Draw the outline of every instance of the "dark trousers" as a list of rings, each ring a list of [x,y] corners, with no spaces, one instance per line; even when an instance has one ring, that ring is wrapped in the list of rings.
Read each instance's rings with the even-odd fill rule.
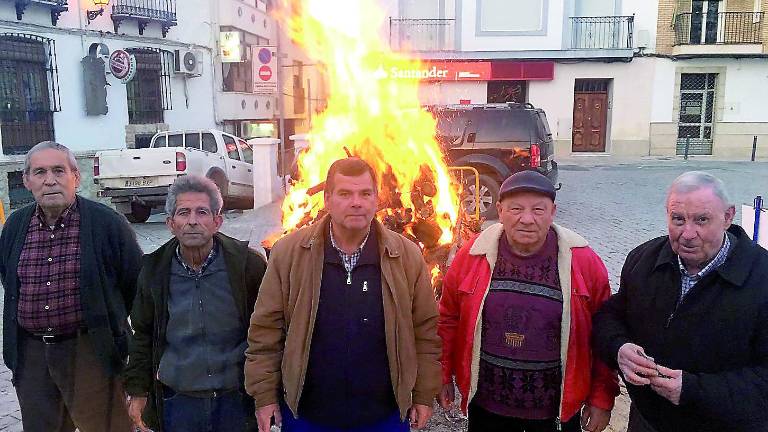
[[[501,416],[487,411],[475,404],[470,403],[468,410],[468,432],[559,432],[557,426],[555,419],[543,420],[530,420]],[[561,425],[561,431],[566,432],[581,432],[580,421],[580,415],[578,414],[571,419]]]
[[[280,404],[282,419],[282,432],[406,432],[410,431],[408,419],[401,421],[399,412],[395,411],[387,418],[375,424],[366,426],[350,428],[340,428],[331,426],[319,425],[308,421],[302,418],[296,419],[293,415],[288,407],[283,403]]]
[[[257,425],[255,415],[255,405],[253,399],[242,391],[230,391],[210,398],[194,397],[172,391],[169,387],[164,387],[163,410],[163,432],[257,432]]]
[[[19,331],[19,360],[15,378],[15,386],[21,410],[24,432],[72,432],[77,428],[81,432],[127,432],[131,430],[131,422],[128,416],[122,383],[115,377],[108,377],[96,355],[89,336],[85,334],[57,343],[47,344]]]
[[[635,406],[631,404],[630,409],[627,432],[657,432],[645,419],[639,412]]]

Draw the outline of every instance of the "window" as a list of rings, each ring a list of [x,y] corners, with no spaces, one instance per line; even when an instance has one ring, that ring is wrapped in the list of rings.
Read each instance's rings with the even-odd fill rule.
[[[210,133],[202,133],[202,150],[208,152],[213,153],[217,153],[218,150],[216,141],[214,136]]]
[[[245,140],[238,139],[237,142],[243,155],[243,160],[248,163],[253,163],[253,150],[251,146]]]
[[[526,102],[527,96],[527,81],[489,81],[487,89],[487,99],[488,103],[507,103],[509,102],[522,103]]]
[[[172,134],[168,136],[168,147],[183,147],[183,135],[179,134]]]
[[[8,183],[9,203],[11,209],[17,209],[34,202],[34,197],[31,192],[27,190],[23,184],[23,175],[22,171],[7,172]]]
[[[188,148],[197,149],[201,149],[200,142],[200,134],[198,133],[188,133],[186,134],[185,135],[185,147]]]
[[[232,63],[222,63],[223,89],[224,92],[242,92],[253,93],[253,72],[251,56],[251,45],[243,45],[244,54],[243,61]]]
[[[155,139],[154,146],[154,147],[158,148],[159,147],[167,147],[167,135],[160,135]]]
[[[476,142],[511,142],[515,141],[524,142],[530,142],[531,138],[531,116],[529,111],[519,110],[499,110],[497,111],[490,110],[486,111],[471,112],[475,118],[473,122],[477,129]]]
[[[222,135],[225,145],[227,153],[229,158],[235,160],[241,160],[238,150],[238,147],[234,138],[227,135]]]
[[[170,69],[168,61],[172,61],[173,53],[149,48],[135,48],[126,50],[137,58],[137,72],[133,79],[126,84],[129,118],[129,124],[145,124],[162,123],[164,119],[164,110],[171,109],[170,80]]]
[[[534,34],[544,34],[546,30],[546,15],[547,0],[478,0],[477,23],[478,34],[500,32],[504,33],[511,32],[530,32]]]
[[[58,84],[57,67],[55,61],[55,46],[53,40],[31,35],[5,33],[0,35],[0,134],[4,153],[9,155],[14,154],[23,154],[40,141],[54,140],[53,112],[59,111]]]

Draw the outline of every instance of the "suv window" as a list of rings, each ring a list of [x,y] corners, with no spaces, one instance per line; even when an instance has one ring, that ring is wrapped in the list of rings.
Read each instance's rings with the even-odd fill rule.
[[[226,135],[222,135],[227,153],[229,158],[235,160],[241,160],[238,150],[238,147],[234,138],[230,136]]]
[[[168,136],[168,147],[182,147],[183,145],[183,135],[181,134],[171,134],[169,135]]]
[[[213,153],[217,153],[218,149],[215,137],[210,133],[202,133],[202,150],[208,152]]]
[[[185,147],[187,148],[200,149],[200,133],[189,133],[185,134]]]
[[[439,143],[445,147],[459,146],[463,143],[460,142],[469,119],[464,112],[458,111],[446,110],[444,111],[437,111],[435,115],[437,122],[436,132],[436,137]]]
[[[489,110],[479,111],[471,111],[476,127],[476,142],[523,142],[530,143],[531,139],[531,118],[530,111],[520,110]]]
[[[537,113],[539,121],[538,123],[539,135],[542,140],[546,140],[551,134],[546,115],[543,111]]]

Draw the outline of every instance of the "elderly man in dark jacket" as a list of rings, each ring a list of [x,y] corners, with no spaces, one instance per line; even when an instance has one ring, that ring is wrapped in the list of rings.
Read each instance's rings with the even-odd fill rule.
[[[256,430],[254,402],[244,391],[243,368],[249,319],[266,266],[262,257],[249,249],[247,244],[217,232],[223,221],[221,213],[222,197],[215,184],[208,179],[196,176],[182,176],[170,188],[166,206],[168,217],[166,222],[174,237],[156,251],[145,256],[138,283],[138,293],[131,319],[136,331],[126,372],[126,389],[130,396],[129,412],[139,430],[146,431],[148,425],[156,431],[173,432],[245,432]]]
[[[750,432],[767,430],[768,408],[768,251],[752,243],[742,228],[731,224],[736,210],[728,199],[721,181],[705,172],[688,172],[677,178],[670,188],[667,201],[669,235],[649,241],[630,252],[622,271],[619,292],[606,302],[595,318],[594,336],[597,352],[606,362],[620,369],[632,400],[628,432]]]
[[[20,405],[24,430],[28,432],[70,432],[78,428],[81,432],[128,431],[130,427],[120,375],[124,368],[131,331],[127,319],[135,293],[136,276],[139,270],[141,253],[133,232],[124,217],[107,207],[76,195],[80,175],[75,157],[68,148],[58,143],[47,141],[34,146],[26,156],[23,180],[36,202],[11,214],[0,236],[0,275],[4,289],[3,358],[12,373]]]

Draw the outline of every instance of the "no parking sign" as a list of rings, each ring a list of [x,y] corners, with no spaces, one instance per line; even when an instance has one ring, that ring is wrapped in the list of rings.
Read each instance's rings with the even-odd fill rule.
[[[257,51],[255,66],[254,89],[254,93],[265,95],[274,95],[278,90],[276,75],[276,65],[274,53],[276,50],[276,46],[263,46],[259,47],[254,47]]]

